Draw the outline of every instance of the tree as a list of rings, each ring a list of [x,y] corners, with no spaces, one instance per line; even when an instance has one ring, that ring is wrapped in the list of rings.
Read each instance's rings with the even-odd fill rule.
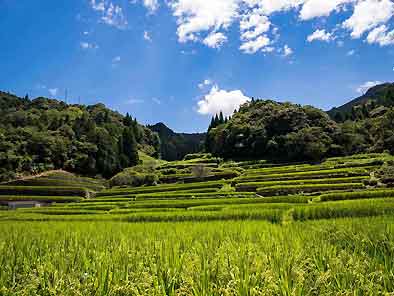
[[[139,164],[139,160],[137,144],[134,134],[133,129],[130,127],[125,127],[123,133],[122,137],[123,139],[123,154],[127,157],[128,161],[126,165],[129,167]]]

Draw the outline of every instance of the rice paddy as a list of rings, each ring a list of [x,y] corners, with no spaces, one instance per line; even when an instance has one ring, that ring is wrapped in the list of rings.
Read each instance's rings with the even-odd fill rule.
[[[59,172],[36,179],[22,180],[0,185],[0,295],[263,295],[392,295],[394,289],[394,190],[377,181],[375,187],[368,182],[383,163],[393,158],[385,154],[365,154],[348,157],[328,159],[320,164],[277,164],[266,161],[224,162],[206,157],[192,158],[183,162],[164,163],[156,169],[165,176],[179,175],[179,170],[188,177],[179,183],[162,183],[155,186],[108,188],[104,181],[74,176]],[[203,163],[220,171],[236,170],[234,177],[209,181],[205,178],[192,176],[189,168]],[[7,210],[10,203],[47,202],[49,206]]]

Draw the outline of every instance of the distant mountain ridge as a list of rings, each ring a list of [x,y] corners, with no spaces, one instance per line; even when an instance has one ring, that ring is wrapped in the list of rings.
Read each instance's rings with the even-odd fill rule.
[[[339,113],[343,117],[349,116],[351,113],[353,108],[367,104],[373,104],[374,108],[379,107],[389,107],[394,106],[394,83],[382,83],[384,84],[377,85],[371,88],[363,95],[352,100],[341,106],[333,108],[327,112],[331,116],[329,117],[335,118]]]
[[[181,160],[187,154],[200,152],[203,148],[203,146],[206,135],[205,133],[177,133],[168,127],[164,123],[160,122],[154,125],[148,125],[148,128],[152,131],[158,133],[161,141],[161,155],[162,159],[170,161],[175,160]]]

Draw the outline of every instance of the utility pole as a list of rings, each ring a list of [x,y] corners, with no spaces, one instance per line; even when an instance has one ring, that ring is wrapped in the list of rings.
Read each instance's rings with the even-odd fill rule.
[[[65,89],[65,103],[67,104],[68,91],[69,90]]]

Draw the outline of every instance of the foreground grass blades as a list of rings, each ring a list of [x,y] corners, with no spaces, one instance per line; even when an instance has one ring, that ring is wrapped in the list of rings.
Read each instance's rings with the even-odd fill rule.
[[[295,223],[282,226],[261,222],[235,222],[135,224],[109,222],[103,223],[84,222],[62,223],[0,223],[0,265],[0,296],[19,295],[193,295],[385,295],[394,291],[393,261],[394,249],[394,218],[376,218]]]

